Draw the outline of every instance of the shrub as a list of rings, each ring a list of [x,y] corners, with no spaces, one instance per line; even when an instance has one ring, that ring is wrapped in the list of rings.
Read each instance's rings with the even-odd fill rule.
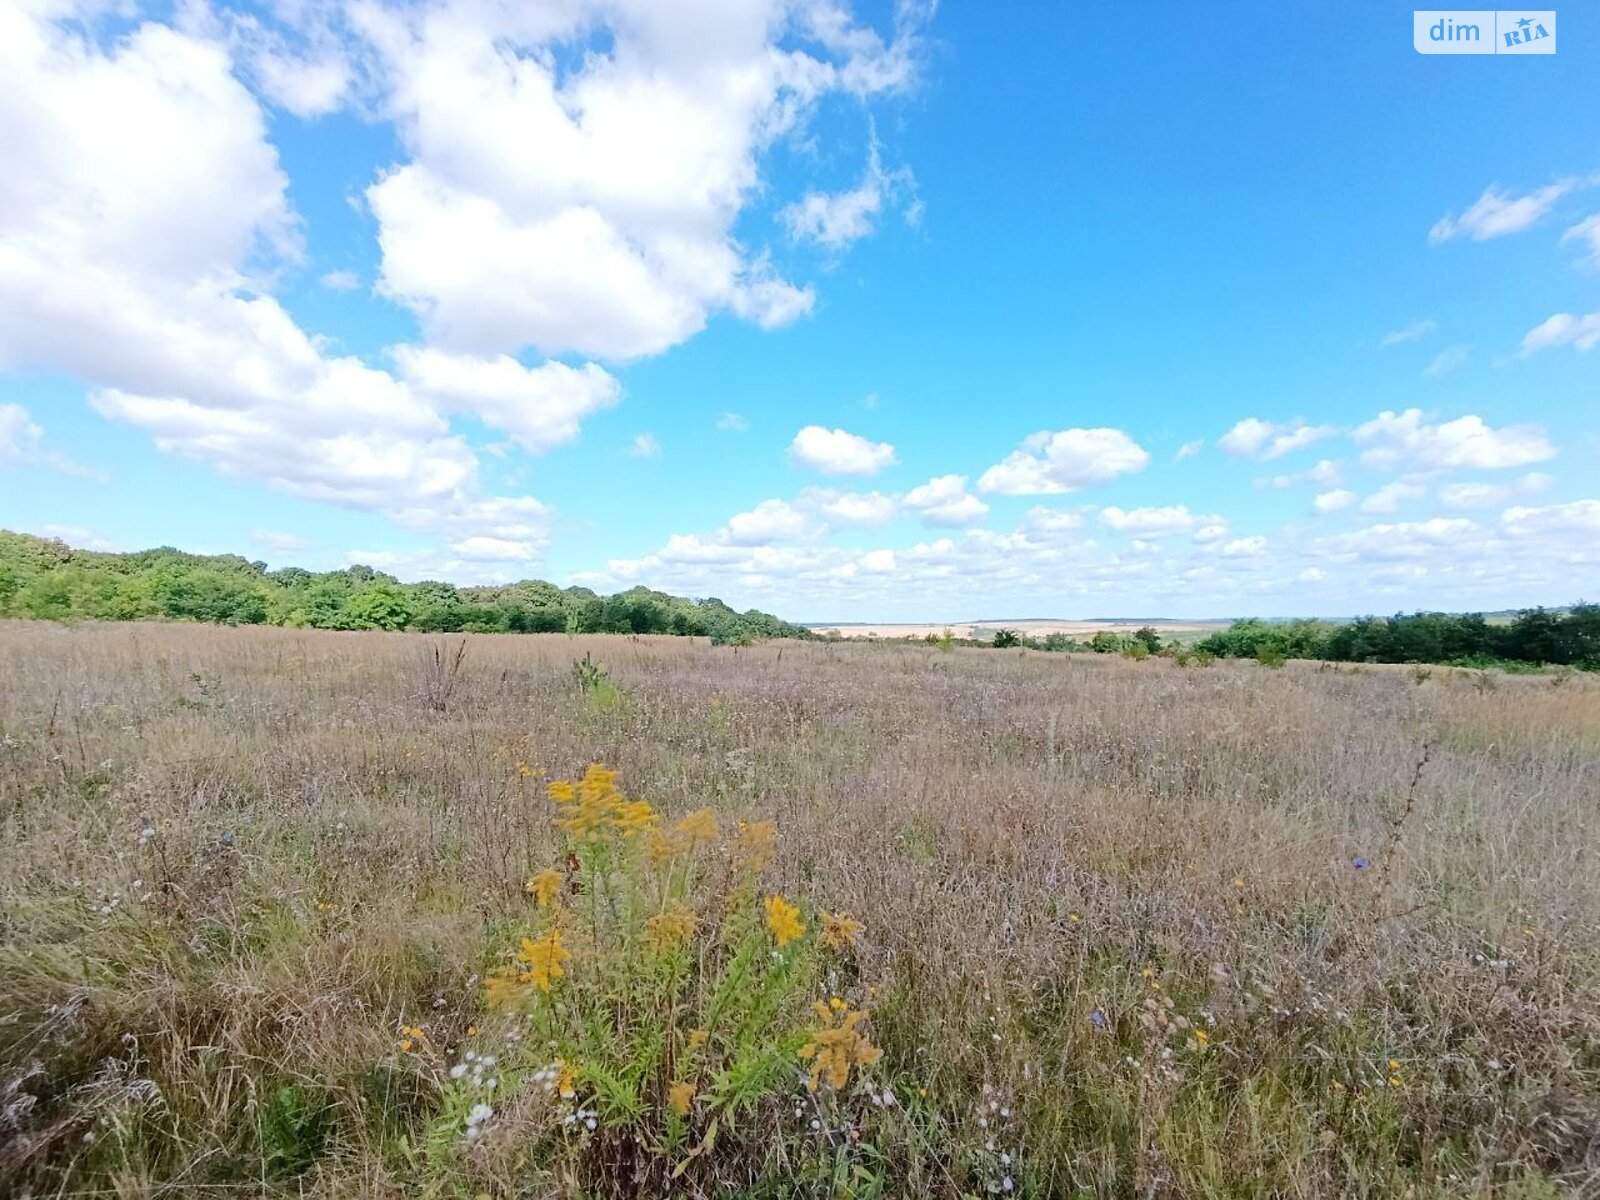
[[[992,642],[993,648],[1015,648],[1022,645],[1022,637],[1018,631],[1007,628],[1000,628],[995,631]]]
[[[525,885],[533,908],[501,964],[487,973],[479,1037],[454,1066],[426,1150],[434,1169],[476,1168],[487,1174],[529,1158],[570,1155],[589,1188],[626,1178],[643,1194],[663,1194],[674,1179],[711,1165],[703,1151],[733,1152],[781,1134],[778,1122],[797,1103],[837,1102],[850,1079],[877,1063],[880,1054],[866,1032],[865,997],[840,983],[827,1001],[815,1001],[825,968],[842,978],[863,927],[845,914],[822,913],[758,886],[776,844],[771,822],[742,823],[725,839],[710,809],[701,809],[668,826],[647,802],[626,800],[616,787],[616,773],[595,764],[580,780],[549,785],[568,847],[563,861],[535,872]]]

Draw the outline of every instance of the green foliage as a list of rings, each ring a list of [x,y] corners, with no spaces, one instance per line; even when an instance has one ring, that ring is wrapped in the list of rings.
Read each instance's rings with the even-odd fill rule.
[[[259,1109],[260,1137],[263,1163],[270,1175],[292,1177],[304,1173],[323,1153],[334,1126],[332,1100],[326,1094],[299,1085],[283,1084],[267,1093]]]
[[[1090,650],[1096,653],[1122,653],[1127,647],[1130,640],[1122,635],[1106,630],[1102,630],[1095,633],[1088,644]]]
[[[1600,605],[1578,603],[1564,614],[1543,608],[1525,609],[1507,624],[1492,624],[1484,615],[1420,612],[1383,618],[1365,617],[1340,626],[1307,620],[1274,623],[1253,619],[1235,622],[1229,629],[1203,639],[1196,648],[1220,657],[1252,657],[1264,662],[1277,658],[1302,658],[1342,662],[1437,663],[1472,666],[1542,664],[1600,670]]]
[[[809,638],[809,631],[754,609],[740,614],[715,598],[693,601],[639,587],[605,598],[586,588],[561,589],[544,581],[526,580],[505,586],[460,588],[437,580],[407,584],[362,564],[321,574],[290,567],[267,572],[265,564],[234,555],[200,556],[166,548],[122,554],[76,550],[60,542],[0,530],[0,615],[61,621],[161,619],[225,624],[269,624],[320,629],[461,632],[670,634],[707,637],[719,644],[747,645],[764,638]]]
[[[573,662],[572,671],[574,682],[580,694],[599,711],[609,711],[618,707],[622,699],[620,691],[610,677],[609,667],[593,659],[592,653],[586,651],[583,657]]]
[[[992,642],[994,648],[999,649],[1019,647],[1024,643],[1019,631],[1007,628],[1000,628],[995,631]]]

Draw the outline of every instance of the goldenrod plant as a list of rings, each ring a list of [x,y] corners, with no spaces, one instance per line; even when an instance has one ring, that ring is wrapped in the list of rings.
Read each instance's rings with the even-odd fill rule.
[[[871,1043],[865,997],[816,999],[827,971],[849,957],[865,926],[844,913],[812,912],[803,901],[761,888],[777,839],[772,822],[741,822],[726,832],[708,807],[668,822],[649,802],[625,798],[613,770],[592,764],[579,780],[551,782],[546,788],[567,846],[563,865],[533,869],[524,887],[530,903],[525,929],[484,977],[482,1020],[472,1048],[455,1064],[429,1147],[435,1167],[480,1161],[489,1174],[564,1155],[579,1178],[592,1185],[622,1179],[660,1184],[687,1174],[718,1145],[761,1138],[799,1097],[841,1093],[878,1063],[882,1052]]]

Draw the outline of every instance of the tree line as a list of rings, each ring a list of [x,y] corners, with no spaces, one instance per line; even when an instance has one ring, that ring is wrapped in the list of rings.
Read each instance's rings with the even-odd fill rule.
[[[1250,657],[1265,661],[1299,658],[1344,662],[1399,663],[1435,663],[1485,667],[1509,663],[1571,666],[1586,669],[1600,669],[1600,605],[1578,603],[1565,611],[1537,608],[1522,610],[1509,620],[1494,621],[1480,613],[1461,614],[1421,612],[1384,617],[1368,616],[1341,625],[1315,621],[1268,622],[1256,619],[1243,620],[1196,643],[1195,650],[1220,657]]]
[[[708,637],[717,642],[744,643],[764,638],[812,636],[807,630],[755,609],[739,613],[717,599],[690,600],[639,587],[609,597],[579,586],[563,589],[544,581],[528,580],[501,586],[460,587],[436,580],[408,584],[366,565],[319,573],[290,566],[270,571],[265,563],[234,555],[194,555],[166,547],[129,553],[107,553],[75,549],[60,541],[0,530],[0,616],[70,621],[163,619],[236,625],[261,624],[341,630],[406,630],[448,632],[650,633]]]

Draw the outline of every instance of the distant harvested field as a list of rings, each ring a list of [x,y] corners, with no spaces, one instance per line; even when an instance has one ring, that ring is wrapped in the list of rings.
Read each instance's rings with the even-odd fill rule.
[[[1156,629],[1166,639],[1178,638],[1186,640],[1228,628],[1229,621],[1154,621],[1016,620],[920,624],[916,623],[875,623],[817,624],[806,626],[814,632],[849,639],[915,639],[936,638],[948,632],[956,637],[982,639],[990,636],[998,628],[1012,629],[1030,638],[1041,638],[1057,633],[1085,640],[1102,631],[1127,635],[1148,625]]]
[[[0,1196],[623,1196],[1594,1197],[1600,1159],[1600,679],[1237,662],[1185,669],[1168,660],[909,645],[771,642],[743,649],[670,638],[491,636],[455,637],[160,625],[63,627],[0,622]],[[695,878],[705,900],[684,929],[602,953],[600,927],[642,901],[605,871],[574,867],[544,786],[600,761],[664,829],[709,805],[716,838],[659,847],[662,878]],[[523,938],[547,937],[563,915],[571,959],[506,1012],[486,1003],[485,982]],[[845,1087],[806,1086],[817,1047],[809,1001],[861,1014]],[[711,991],[738,936],[767,940],[745,970],[808,987],[741,1016],[739,987]],[[736,822],[777,821],[776,849],[758,890],[792,899],[797,916],[740,891]],[[818,942],[827,912],[860,920],[859,941]],[[546,1077],[560,1018],[583,1044]],[[543,870],[553,882],[546,908],[524,886]],[[645,974],[602,976],[622,952]],[[634,853],[620,834],[601,863]]]

